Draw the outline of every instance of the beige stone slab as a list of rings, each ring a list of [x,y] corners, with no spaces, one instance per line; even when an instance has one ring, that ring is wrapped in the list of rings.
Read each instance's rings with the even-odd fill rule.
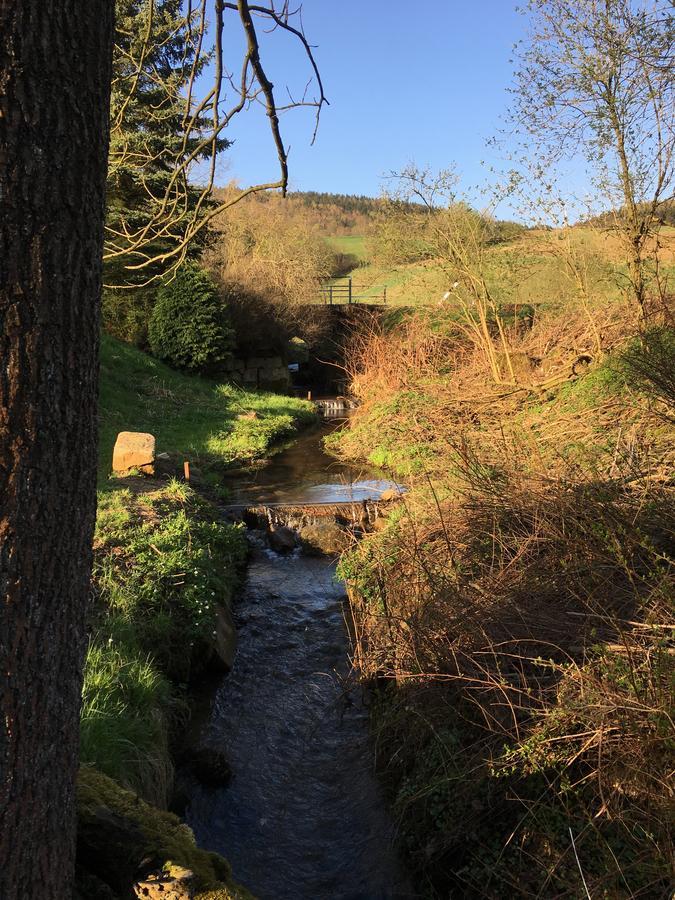
[[[117,437],[113,453],[112,469],[116,474],[125,474],[134,468],[150,475],[154,474],[155,452],[155,438],[152,434],[136,432],[120,432]]]

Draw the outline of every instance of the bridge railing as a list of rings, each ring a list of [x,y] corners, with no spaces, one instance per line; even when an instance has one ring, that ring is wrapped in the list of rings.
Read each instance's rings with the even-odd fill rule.
[[[320,289],[320,295],[324,304],[334,305],[339,304],[349,304],[362,302],[387,304],[387,289],[386,285],[376,292],[371,292],[370,285],[355,284],[350,276],[342,279],[335,279],[323,284]]]

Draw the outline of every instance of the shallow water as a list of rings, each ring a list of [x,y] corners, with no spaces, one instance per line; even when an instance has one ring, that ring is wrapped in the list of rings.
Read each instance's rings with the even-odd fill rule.
[[[237,479],[226,482],[233,503],[289,503],[298,504],[331,503],[355,500],[376,499],[393,484],[374,469],[341,462],[324,452],[322,443],[324,436],[340,424],[328,423],[322,427],[302,434],[291,447],[267,461],[262,467]]]
[[[238,630],[238,649],[233,669],[220,685],[202,741],[225,749],[234,774],[226,789],[195,788],[186,816],[201,846],[220,852],[231,862],[235,877],[263,900],[333,900],[383,900],[412,897],[393,848],[394,830],[373,767],[374,752],[369,735],[365,694],[349,677],[349,645],[344,587],[335,579],[335,565],[328,559],[296,555],[283,557],[267,549],[261,535],[253,534],[251,561],[245,591],[235,608]],[[296,446],[269,468],[270,484],[258,474],[251,497],[243,488],[238,502],[261,501],[288,489],[291,502],[310,496],[324,498],[336,489],[373,490],[358,483],[358,473],[346,466],[333,467],[333,459],[323,454],[331,469],[299,464],[300,455]],[[284,469],[299,476],[300,495],[278,481]],[[304,457],[313,444],[304,437]]]

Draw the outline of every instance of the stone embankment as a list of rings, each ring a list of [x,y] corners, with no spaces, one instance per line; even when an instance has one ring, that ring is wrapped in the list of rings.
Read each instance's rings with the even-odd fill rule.
[[[258,388],[276,391],[284,391],[290,386],[290,377],[288,367],[279,355],[268,356],[262,355],[248,358],[232,357],[224,362],[224,366],[227,377],[244,388]]]

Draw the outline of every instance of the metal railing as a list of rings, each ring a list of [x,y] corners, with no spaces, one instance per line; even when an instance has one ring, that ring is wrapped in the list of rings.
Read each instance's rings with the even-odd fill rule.
[[[366,285],[354,284],[351,276],[340,279],[334,279],[327,283],[322,285],[320,289],[320,296],[325,304],[334,305],[339,304],[368,303],[387,303],[387,289],[386,285],[376,292],[371,292],[370,286]]]

